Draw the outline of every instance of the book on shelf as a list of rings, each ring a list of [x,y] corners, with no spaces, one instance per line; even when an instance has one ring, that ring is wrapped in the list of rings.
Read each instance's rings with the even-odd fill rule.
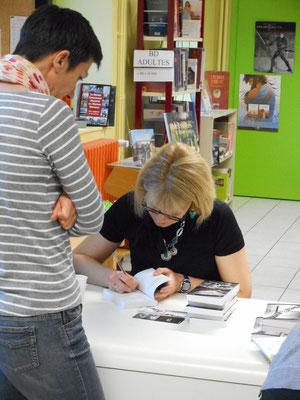
[[[165,124],[168,140],[170,143],[175,142],[179,142],[184,143],[198,150],[198,131],[197,122],[195,116],[191,111],[178,112],[172,111],[174,112],[164,113],[164,118]]]
[[[300,304],[290,303],[268,303],[264,315],[256,318],[253,333],[259,334],[272,335],[277,336],[286,335],[296,326],[300,324]]]
[[[208,85],[210,93],[212,106],[213,109],[228,109],[229,85],[229,71],[205,71],[205,79]]]
[[[212,114],[213,109],[212,106],[211,98],[207,82],[205,80],[204,82],[201,95],[201,114],[208,115]]]
[[[181,36],[185,38],[197,39],[201,37],[201,29],[202,7],[202,0],[191,0],[187,1],[183,0],[179,0],[180,2],[180,7],[181,15],[180,13],[181,25]]]
[[[134,278],[139,282],[138,287],[136,291],[129,293],[120,293],[113,291],[109,289],[104,289],[102,294],[104,299],[115,303],[117,307],[122,308],[132,308],[148,306],[154,306],[158,303],[155,299],[155,294],[157,290],[158,290],[169,281],[168,277],[162,274],[158,275],[153,275],[154,271],[153,267],[145,270],[141,271],[134,275]]]
[[[154,150],[154,129],[134,129],[129,131],[129,142],[132,149],[133,162],[137,165],[140,166],[144,165],[146,161],[150,159],[152,154]]]
[[[145,0],[144,5],[144,36],[156,37],[160,37],[167,36],[168,30],[168,0]],[[180,24],[179,17],[178,0],[175,0],[174,19],[174,36],[177,37],[180,35]]]
[[[197,66],[198,62],[197,60],[192,58],[188,58],[187,69],[187,89],[189,90],[196,91],[197,87]]]
[[[230,185],[231,169],[229,168],[221,168],[213,167],[212,169],[212,173],[214,181],[216,193],[216,196],[219,200],[224,201],[228,201],[230,198]]]
[[[82,120],[87,122],[87,126],[110,126],[114,124],[115,102],[115,87],[111,85],[88,83],[81,83],[76,87],[75,102],[75,115],[78,120]]]
[[[278,352],[282,344],[286,339],[288,335],[277,336],[261,334],[252,334],[251,336],[251,340],[255,343],[257,347],[268,362],[271,363],[273,358]]]
[[[197,72],[196,85],[196,89],[200,89],[202,86],[204,82],[205,76],[205,49],[203,48],[189,48],[189,53],[188,55],[189,59],[196,59],[197,61]]]
[[[191,318],[209,319],[226,321],[235,309],[238,300],[237,300],[236,296],[231,299],[231,300],[227,302],[223,308],[219,309],[210,308],[206,307],[201,307],[189,305],[186,306],[186,311]]]
[[[236,296],[238,292],[240,287],[239,283],[217,281],[205,280],[204,281],[187,294],[188,305],[196,306],[201,307],[209,307],[219,309],[221,309]]]

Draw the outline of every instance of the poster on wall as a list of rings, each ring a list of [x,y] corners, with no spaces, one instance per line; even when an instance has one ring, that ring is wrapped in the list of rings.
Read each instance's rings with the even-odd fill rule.
[[[238,115],[238,127],[244,129],[268,131],[278,132],[280,103],[280,95],[281,77],[273,75],[258,75],[242,74],[240,77],[239,98]]]
[[[283,74],[284,73],[292,73],[294,69],[295,45],[295,41],[296,23],[292,22],[256,22],[255,33],[255,45],[254,66],[254,70],[260,72],[267,72]]]

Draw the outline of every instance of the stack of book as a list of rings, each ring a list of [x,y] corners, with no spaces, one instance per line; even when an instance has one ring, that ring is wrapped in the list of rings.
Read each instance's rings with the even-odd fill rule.
[[[273,357],[278,351],[281,345],[291,330],[300,324],[300,304],[290,303],[268,303],[264,315],[256,318],[253,331],[251,337],[252,341],[256,344],[261,352],[270,363]]]
[[[203,282],[187,294],[188,305],[186,306],[186,310],[190,318],[195,318],[210,319],[215,320],[226,321],[234,310],[237,302],[237,294],[240,287],[239,283],[238,283],[204,280]]]

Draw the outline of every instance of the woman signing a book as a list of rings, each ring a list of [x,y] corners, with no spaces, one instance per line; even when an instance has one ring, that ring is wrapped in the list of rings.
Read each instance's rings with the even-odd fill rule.
[[[74,264],[77,272],[88,275],[90,283],[106,286],[118,292],[131,292],[137,288],[138,283],[132,275],[151,267],[156,269],[155,274],[163,274],[169,277],[169,282],[156,292],[156,299],[161,300],[177,292],[187,293],[201,283],[203,279],[240,283],[239,297],[251,297],[251,279],[241,231],[230,208],[224,203],[215,199],[215,190],[210,168],[200,154],[182,143],[165,144],[145,165],[140,171],[134,192],[127,193],[116,201],[105,214],[104,222],[100,234],[89,237],[74,250]],[[125,238],[129,243],[132,268],[131,274],[125,274],[121,271],[113,271],[102,264],[119,246]]]

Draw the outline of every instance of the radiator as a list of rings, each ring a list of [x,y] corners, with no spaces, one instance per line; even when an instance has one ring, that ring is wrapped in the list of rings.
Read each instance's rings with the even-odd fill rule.
[[[102,195],[103,199],[112,200],[115,199],[104,191],[104,183],[111,171],[111,168],[107,167],[107,164],[114,162],[118,160],[118,141],[113,139],[100,139],[92,141],[85,143],[83,143],[83,147],[86,158],[93,174],[98,188]]]

